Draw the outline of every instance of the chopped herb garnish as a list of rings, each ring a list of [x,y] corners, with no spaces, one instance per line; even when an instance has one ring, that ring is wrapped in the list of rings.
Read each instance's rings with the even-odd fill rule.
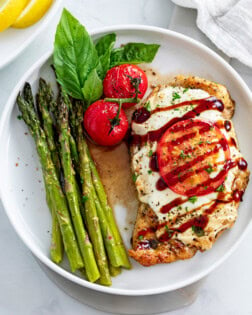
[[[192,226],[192,231],[198,236],[200,237],[205,235],[203,234],[205,234],[203,229],[201,227],[197,226],[192,225],[194,226]]]
[[[173,230],[169,229],[170,228],[166,225],[165,224],[166,233],[167,233],[169,238],[172,237],[173,233]]]
[[[194,204],[197,200],[198,199],[197,196],[191,196],[193,197],[189,197],[188,201],[189,201]]]
[[[152,170],[148,170],[148,174],[152,174]]]
[[[186,154],[188,155],[184,154],[184,152],[182,149],[181,152],[179,156],[183,159],[188,158],[192,157],[191,156],[190,154]]]
[[[141,240],[143,239],[143,235],[139,235],[138,239]]]
[[[187,158],[186,157],[186,155],[185,155],[183,150],[181,150],[181,152],[179,156],[183,159]]]
[[[217,187],[216,191],[219,192],[223,192],[224,190],[224,185],[222,184],[218,187]]]
[[[190,89],[187,88],[186,87],[183,91],[183,93],[185,93]]]
[[[135,183],[137,179],[139,175],[138,175],[135,173],[133,173],[132,178]]]
[[[151,110],[150,102],[149,101],[146,103],[145,104],[144,106],[146,110],[150,112]]]
[[[206,144],[211,144],[211,142],[210,141],[206,141]]]
[[[174,111],[179,111],[181,109],[177,108],[174,108]]]
[[[209,172],[209,174],[213,172],[213,169],[211,164],[208,165],[210,166],[206,169],[205,169],[208,174]]]
[[[204,143],[203,142],[202,140],[200,141],[199,141],[198,145],[199,143],[199,145]]]
[[[177,92],[173,92],[172,97],[172,101],[177,100],[175,99],[180,99],[181,97]]]
[[[149,158],[150,157],[153,155],[153,151],[151,149],[148,154]]]

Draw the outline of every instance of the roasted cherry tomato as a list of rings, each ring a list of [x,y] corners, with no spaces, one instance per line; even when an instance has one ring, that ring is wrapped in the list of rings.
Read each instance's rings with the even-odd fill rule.
[[[142,99],[146,91],[148,86],[148,82],[147,77],[145,73],[142,69],[135,65],[127,64],[116,66],[110,69],[107,73],[105,78],[103,82],[104,93],[105,97],[112,98],[133,98],[137,95],[138,98]],[[125,108],[131,107],[137,103],[124,103],[123,106]]]
[[[85,113],[84,118],[84,126],[86,130],[89,135],[97,144],[107,146],[112,146],[118,144],[124,137],[127,131],[128,127],[128,120],[122,108],[117,118],[119,106],[117,103],[107,102],[103,100],[99,100],[89,106]]]
[[[188,119],[190,120],[181,121],[170,127],[164,134],[158,143],[157,154],[160,173],[163,179],[169,187],[175,192],[182,195],[190,196],[204,195],[214,191],[221,191],[221,186],[225,180],[226,175],[229,167],[230,157],[230,151],[228,143],[225,137],[217,126],[209,122],[196,119]]]

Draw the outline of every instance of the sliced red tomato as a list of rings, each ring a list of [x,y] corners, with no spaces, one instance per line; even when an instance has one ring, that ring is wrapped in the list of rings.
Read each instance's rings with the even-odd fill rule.
[[[136,95],[136,84],[137,86],[138,93],[137,96],[138,98],[142,99],[146,91],[148,86],[148,82],[147,77],[145,73],[142,69],[135,65],[127,64],[116,66],[110,69],[107,73],[103,82],[104,96],[110,98],[134,98]],[[135,103],[124,103],[122,107],[127,108],[135,105]]]
[[[179,194],[189,196],[204,195],[214,191],[224,182],[227,172],[228,167],[225,165],[230,158],[230,151],[228,143],[225,137],[217,126],[209,122],[196,119],[188,119],[190,120],[181,121],[170,127],[164,134],[158,143],[157,152],[158,162],[160,173],[162,177],[170,189]]]
[[[118,119],[116,119],[119,107],[118,103],[106,102],[103,100],[99,100],[89,106],[85,113],[84,118],[84,126],[86,130],[89,135],[97,144],[107,146],[112,146],[117,144],[122,141],[128,129],[128,120],[122,108],[121,110]]]

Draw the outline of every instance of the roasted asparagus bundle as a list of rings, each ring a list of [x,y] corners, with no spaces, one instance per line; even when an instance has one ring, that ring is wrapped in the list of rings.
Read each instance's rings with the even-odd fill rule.
[[[46,194],[47,203],[52,215],[52,236],[50,252],[51,258],[57,265],[63,260],[63,249],[65,249],[72,271],[81,270],[89,281],[111,286],[111,276],[117,276],[121,271],[121,267],[129,269],[131,266],[119,231],[115,221],[112,208],[108,204],[106,193],[91,155],[84,134],[82,124],[84,109],[82,102],[70,99],[64,90],[60,87],[57,102],[54,98],[52,90],[45,80],[40,79],[38,91],[35,104],[30,85],[26,83],[22,94],[17,95],[17,103],[24,119],[35,141],[42,168]]]

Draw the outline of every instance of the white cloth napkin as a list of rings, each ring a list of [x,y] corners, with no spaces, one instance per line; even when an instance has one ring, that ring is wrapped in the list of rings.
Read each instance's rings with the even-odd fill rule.
[[[195,8],[198,10],[197,21],[197,25],[201,31],[205,33],[215,45],[230,57],[236,58],[243,63],[252,68],[252,0],[172,0],[174,3],[184,7]]]

